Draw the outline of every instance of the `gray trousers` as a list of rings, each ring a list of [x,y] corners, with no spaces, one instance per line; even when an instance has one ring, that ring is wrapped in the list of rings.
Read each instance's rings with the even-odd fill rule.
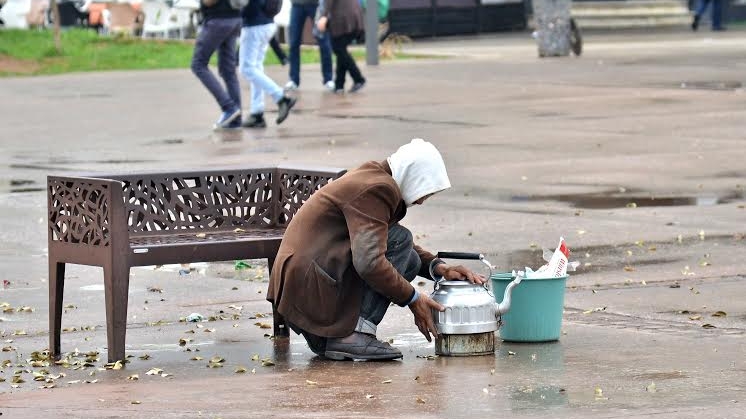
[[[413,247],[414,245],[412,233],[407,229],[396,223],[388,231],[386,258],[405,279],[411,282],[417,275],[420,270],[421,264],[419,256]],[[390,299],[380,294],[371,288],[365,283],[364,288],[359,321],[355,331],[376,335],[377,326],[382,320],[391,302]],[[323,356],[326,344],[326,338],[314,335],[308,332],[301,330],[293,325],[289,325],[293,330],[303,335],[313,352]]]

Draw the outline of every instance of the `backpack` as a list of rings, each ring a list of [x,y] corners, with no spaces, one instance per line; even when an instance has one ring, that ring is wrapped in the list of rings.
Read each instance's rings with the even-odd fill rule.
[[[249,1],[250,0],[229,0],[230,5],[233,9],[240,10],[244,7],[248,5]]]
[[[274,18],[280,11],[282,7],[283,0],[265,0],[262,10],[268,18]]]

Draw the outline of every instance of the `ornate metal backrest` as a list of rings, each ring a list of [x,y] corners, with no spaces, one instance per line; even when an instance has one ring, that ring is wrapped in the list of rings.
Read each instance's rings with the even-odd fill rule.
[[[118,187],[116,183],[108,180],[85,178],[78,178],[56,177],[50,176],[47,180],[49,241],[103,247],[111,247],[111,232],[112,226],[111,217],[112,189]]]
[[[246,225],[268,227],[273,225],[273,186],[274,167],[254,169],[220,170],[200,172],[164,173],[140,174],[111,177],[123,182],[123,193],[129,232],[136,234],[156,234],[161,231],[178,230],[200,230],[233,229]]]
[[[279,226],[287,226],[303,203],[305,203],[311,195],[330,181],[343,175],[347,171],[342,169],[325,169],[313,168],[301,169],[295,168],[279,167],[277,170],[277,179],[279,199],[277,210],[276,224]]]

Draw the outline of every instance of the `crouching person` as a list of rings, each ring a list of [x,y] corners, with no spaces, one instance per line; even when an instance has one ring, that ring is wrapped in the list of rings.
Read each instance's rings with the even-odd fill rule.
[[[449,266],[415,244],[411,233],[399,224],[406,214],[408,207],[421,204],[434,194],[451,187],[440,152],[429,142],[416,139],[400,148],[385,161],[366,163],[320,189],[302,206],[287,227],[271,273],[267,297],[286,320],[291,329],[304,336],[313,352],[330,359],[384,360],[402,358],[402,352],[376,337],[377,327],[383,318],[391,302],[411,310],[418,328],[428,341],[438,334],[433,322],[432,309],[443,310],[442,306],[424,294],[419,294],[410,283],[418,275],[431,279],[430,267],[436,276],[484,284],[485,278],[462,266]]]

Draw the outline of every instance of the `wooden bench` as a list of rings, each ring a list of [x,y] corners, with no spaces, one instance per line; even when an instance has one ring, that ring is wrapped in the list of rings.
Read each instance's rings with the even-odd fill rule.
[[[49,176],[47,180],[48,209],[49,289],[49,348],[54,357],[61,354],[61,322],[63,303],[65,264],[69,263],[103,267],[104,275],[108,352],[108,362],[124,359],[130,267],[135,266],[266,258],[271,269],[286,226],[300,207],[313,193],[331,180],[345,174],[343,169],[274,167],[260,167],[171,173],[146,173],[106,176]],[[283,319],[275,312],[275,336],[288,336]]]

